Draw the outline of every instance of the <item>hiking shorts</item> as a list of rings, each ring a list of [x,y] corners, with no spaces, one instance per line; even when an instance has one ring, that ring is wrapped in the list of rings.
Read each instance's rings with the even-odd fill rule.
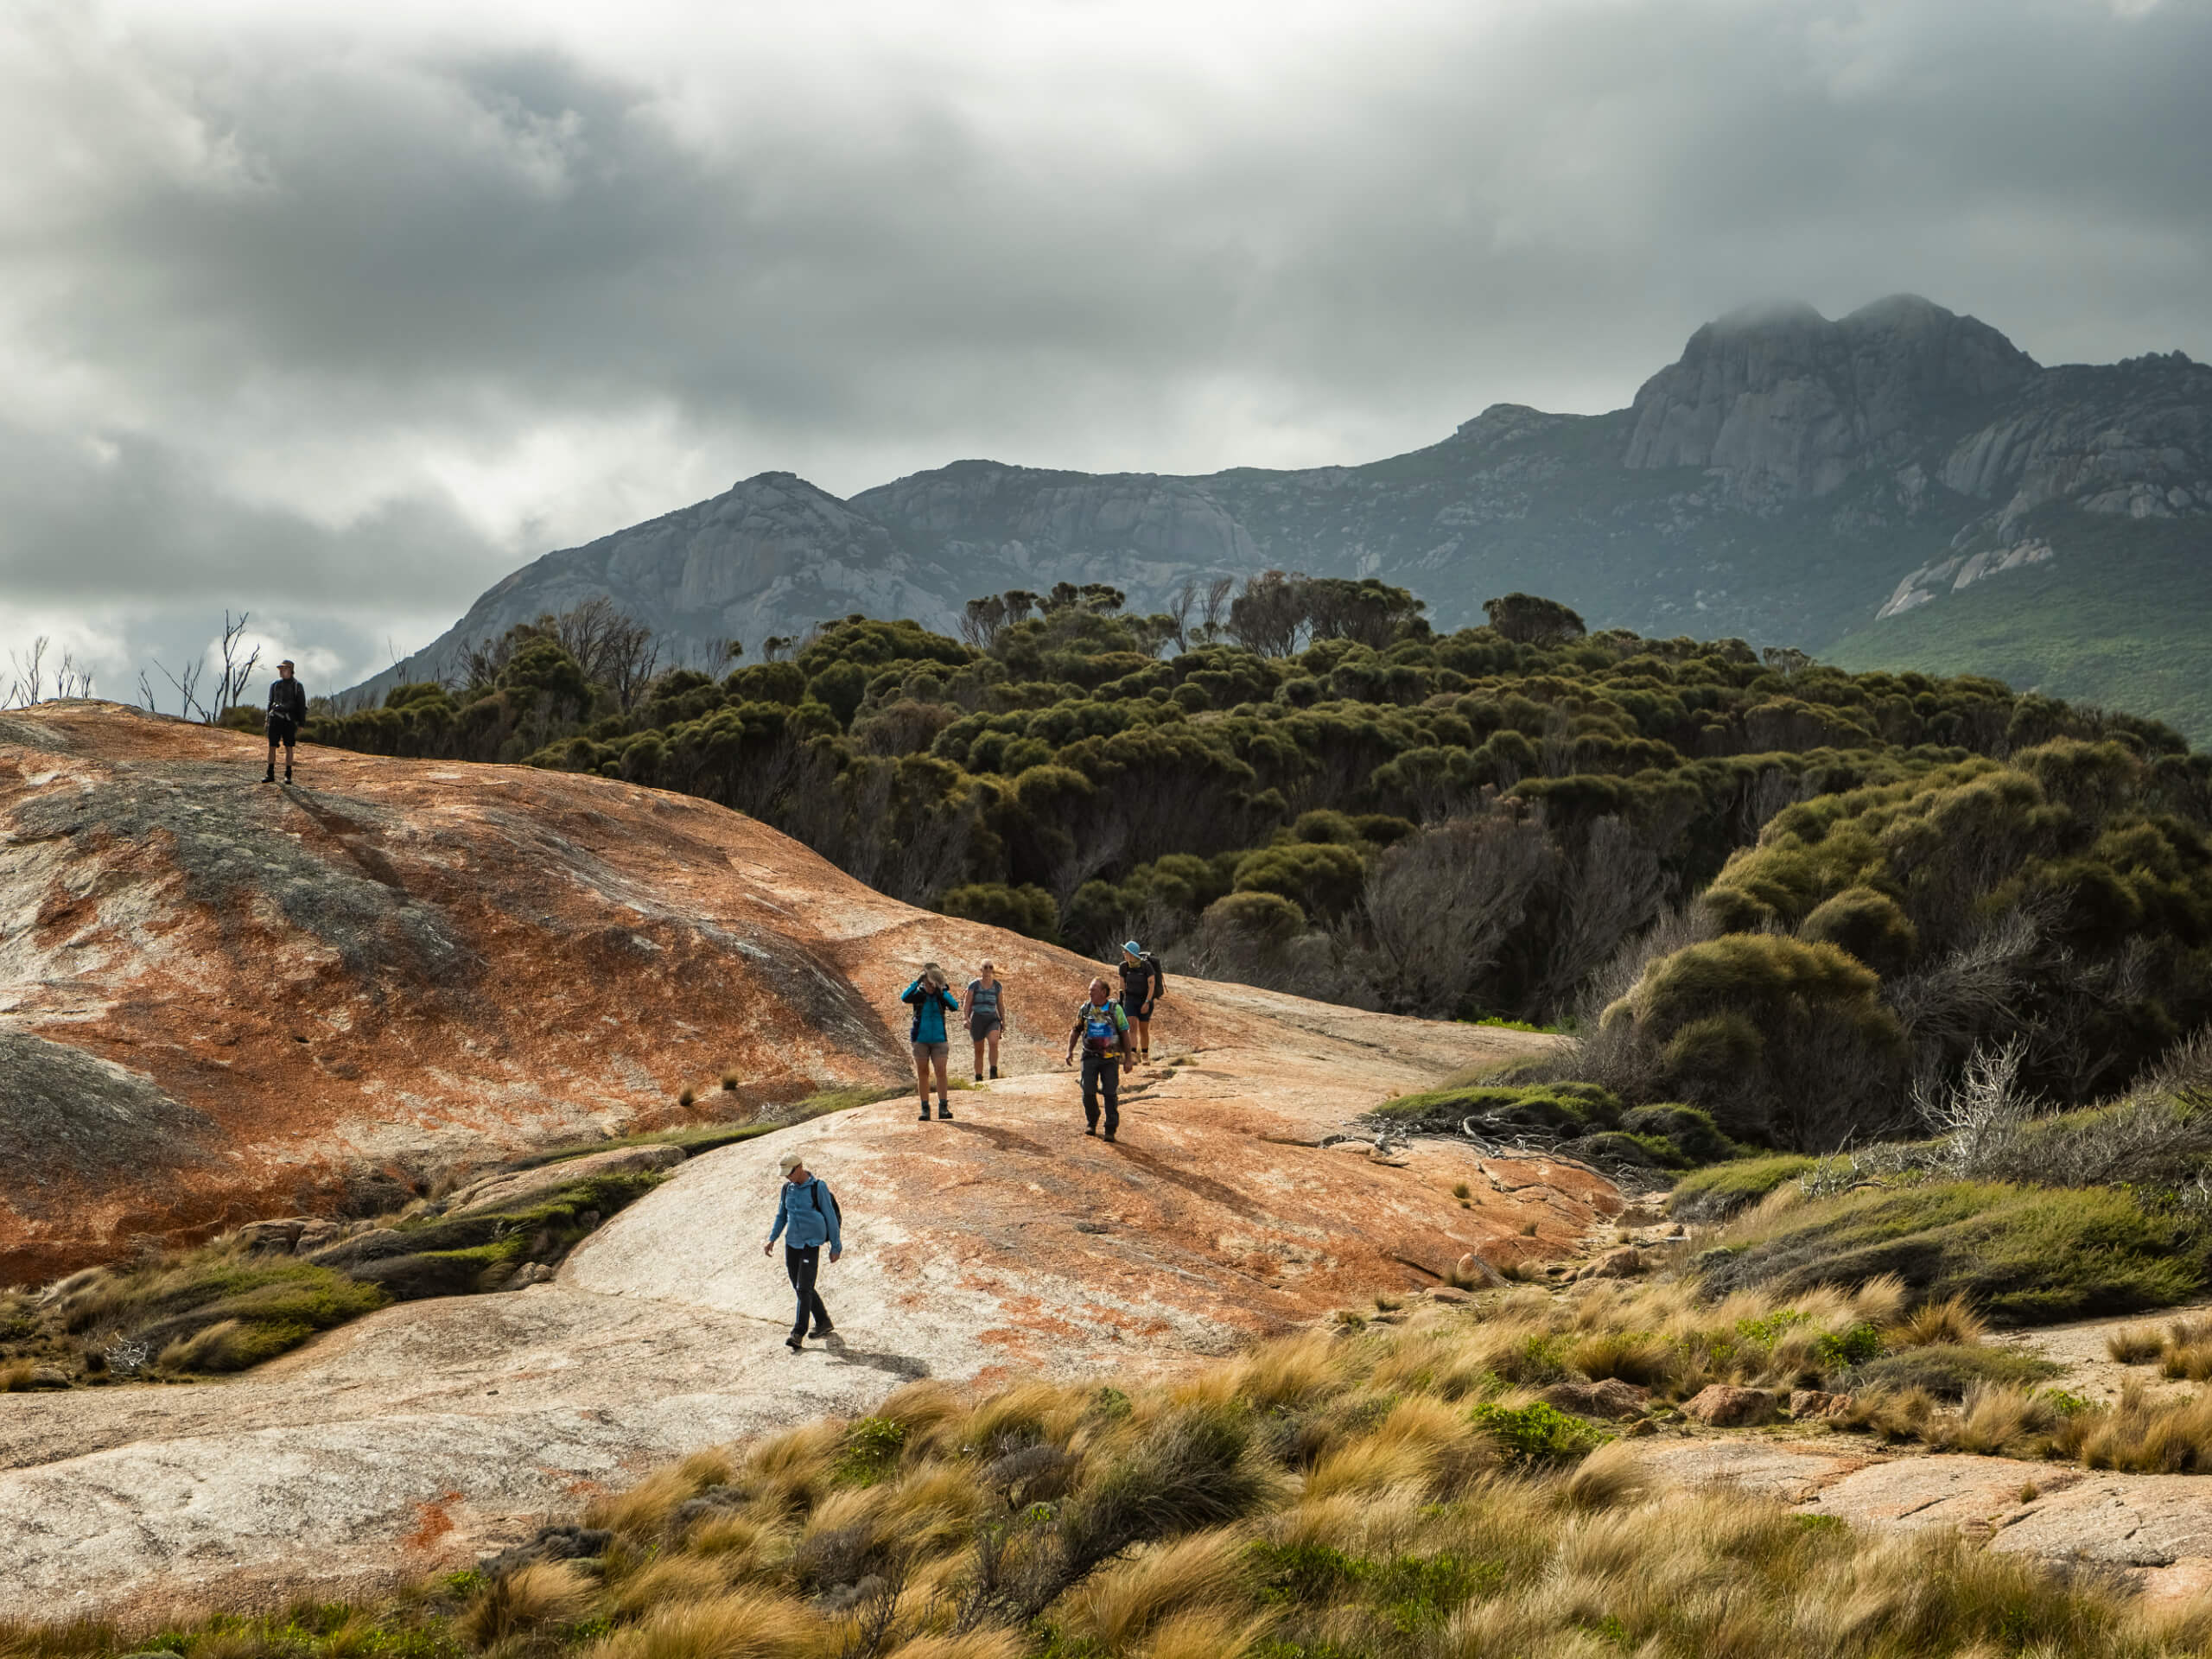
[[[1002,1020],[996,1014],[978,1014],[971,1017],[969,1022],[969,1033],[973,1040],[980,1042],[1002,1029]]]
[[[296,747],[298,728],[297,723],[289,716],[272,714],[266,718],[266,728],[269,743],[272,747],[281,742],[287,749]]]
[[[915,1039],[912,1045],[916,1059],[945,1059],[949,1054],[950,1045],[948,1041],[927,1042]]]
[[[1157,999],[1149,999],[1141,1003],[1134,1003],[1124,998],[1122,1005],[1125,1014],[1129,1020],[1147,1022],[1153,1018]]]

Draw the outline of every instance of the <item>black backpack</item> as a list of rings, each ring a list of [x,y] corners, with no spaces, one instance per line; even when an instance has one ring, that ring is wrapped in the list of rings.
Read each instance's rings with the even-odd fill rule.
[[[829,1192],[830,1206],[826,1214],[842,1233],[842,1207],[836,1197],[817,1177],[810,1185],[810,1195],[818,1213],[822,1213],[822,1197],[825,1192]]]

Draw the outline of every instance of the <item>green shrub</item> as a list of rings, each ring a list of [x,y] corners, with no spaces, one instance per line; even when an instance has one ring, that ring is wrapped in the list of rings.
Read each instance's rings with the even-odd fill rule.
[[[1205,911],[1203,919],[1220,929],[1246,938],[1264,948],[1281,948],[1306,930],[1306,919],[1304,911],[1294,901],[1273,892],[1236,891],[1213,902]]]
[[[1495,1439],[1502,1453],[1510,1463],[1536,1465],[1578,1460],[1613,1437],[1586,1421],[1540,1401],[1516,1408],[1490,1403],[1476,1406],[1471,1414],[1477,1427]]]
[[[1742,1150],[1719,1130],[1709,1114],[1696,1108],[1674,1103],[1658,1103],[1633,1109],[1621,1115],[1620,1126],[1624,1132],[1642,1136],[1656,1136],[1671,1144],[1679,1156],[1681,1167],[1704,1166],[1738,1157]]]
[[[1673,1187],[1669,1204],[1669,1214],[1687,1223],[1707,1224],[1720,1221],[1757,1205],[1776,1190],[1814,1168],[1818,1160],[1803,1154],[1749,1157],[1721,1163],[1681,1178]]]
[[[1901,1026],[1879,996],[1877,974],[1837,945],[1747,932],[1694,944],[1650,962],[1632,989],[1605,1010],[1602,1025],[1647,1056],[1655,1087],[1708,1109],[1730,1135],[1808,1149],[1834,1141],[1902,1085],[1906,1051]]]
[[[944,893],[939,906],[945,914],[1007,929],[1036,939],[1050,940],[1056,937],[1059,909],[1048,892],[1032,884],[1015,887],[1001,883],[977,883],[951,887]]]
[[[1478,1129],[1503,1135],[1526,1128],[1572,1136],[1618,1123],[1620,1104],[1612,1094],[1594,1085],[1573,1081],[1517,1086],[1473,1085],[1438,1089],[1395,1098],[1375,1109],[1376,1116],[1408,1125],[1455,1130],[1471,1118]]]
[[[1917,950],[1917,931],[1897,902],[1872,888],[1863,886],[1850,887],[1818,905],[1799,926],[1798,936],[1804,940],[1835,944],[1878,974],[1885,976],[1902,971],[1910,965]]]
[[[906,1423],[894,1420],[874,1416],[859,1419],[848,1428],[835,1465],[835,1478],[846,1484],[862,1486],[877,1484],[897,1467],[909,1435]]]

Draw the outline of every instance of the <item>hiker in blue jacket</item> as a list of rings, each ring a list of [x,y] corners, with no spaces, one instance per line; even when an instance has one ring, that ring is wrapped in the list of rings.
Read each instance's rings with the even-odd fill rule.
[[[817,1290],[822,1244],[828,1243],[831,1263],[842,1257],[842,1241],[839,1207],[830,1189],[805,1168],[801,1154],[795,1151],[785,1154],[779,1164],[784,1176],[774,1225],[764,1245],[763,1255],[771,1254],[779,1236],[786,1237],[785,1266],[797,1297],[796,1322],[785,1345],[799,1352],[812,1321],[811,1335],[818,1340],[834,1334],[834,1327]]]
[[[945,975],[935,962],[925,963],[920,976],[901,994],[901,1001],[914,1009],[910,1032],[919,1092],[919,1120],[930,1120],[929,1095],[932,1065],[938,1099],[938,1118],[944,1121],[953,1118],[947,1098],[949,1042],[945,1015],[960,1012],[960,1002],[950,993]]]

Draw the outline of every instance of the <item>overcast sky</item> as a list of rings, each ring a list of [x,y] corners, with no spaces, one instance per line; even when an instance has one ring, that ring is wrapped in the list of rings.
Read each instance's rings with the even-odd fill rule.
[[[1982,316],[2045,363],[2212,346],[2212,0],[969,0],[950,3],[216,0],[5,0],[0,41],[0,651],[48,631],[129,696],[139,662],[197,651],[226,606],[245,607],[321,691],[423,644],[517,563],[716,493],[753,472],[788,467],[841,494],[960,457],[1158,472],[1360,461],[1428,443],[1495,400],[1591,412],[1624,404],[1700,321],[1749,300],[1803,297],[1833,315],[1901,289]]]

